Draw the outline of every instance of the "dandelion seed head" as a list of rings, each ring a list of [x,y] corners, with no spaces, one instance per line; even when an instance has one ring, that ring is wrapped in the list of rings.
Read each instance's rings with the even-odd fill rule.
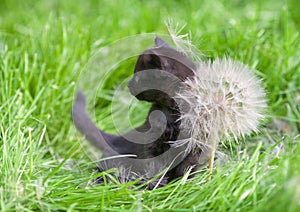
[[[197,146],[206,145],[212,148],[217,148],[216,144],[221,138],[228,139],[232,137],[236,139],[241,136],[249,135],[252,132],[257,132],[260,120],[264,118],[263,112],[266,107],[265,93],[262,87],[261,82],[255,75],[253,71],[247,66],[233,60],[224,58],[226,59],[217,59],[213,62],[200,62],[195,73],[195,77],[186,81],[185,86],[175,97],[179,105],[181,112],[181,129],[187,131],[190,137],[179,142],[188,142],[188,153]]]

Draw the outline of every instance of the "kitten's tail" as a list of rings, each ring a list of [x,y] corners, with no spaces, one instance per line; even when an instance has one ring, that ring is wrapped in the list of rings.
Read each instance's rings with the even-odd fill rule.
[[[96,147],[102,150],[102,151],[106,150],[110,150],[113,151],[109,144],[118,138],[117,137],[117,136],[110,135],[104,132],[97,128],[97,127],[92,121],[87,114],[85,110],[86,103],[84,95],[81,91],[78,91],[75,102],[73,105],[72,110],[72,115],[73,121],[76,127],[85,137],[88,140]]]

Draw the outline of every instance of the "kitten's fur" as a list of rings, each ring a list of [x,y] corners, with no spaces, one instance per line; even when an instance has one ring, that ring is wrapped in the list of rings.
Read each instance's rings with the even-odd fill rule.
[[[180,84],[189,77],[193,77],[195,66],[183,53],[179,52],[172,48],[159,37],[155,38],[156,47],[147,50],[140,55],[135,66],[134,75],[128,85],[130,92],[140,100],[151,102],[152,106],[150,110],[147,118],[144,124],[135,130],[142,132],[153,131],[153,134],[166,126],[160,137],[151,143],[147,143],[148,137],[144,136],[140,138],[139,144],[129,141],[122,136],[118,136],[110,135],[98,129],[85,112],[85,99],[82,93],[78,92],[76,100],[73,106],[73,120],[76,127],[93,145],[102,150],[103,154],[103,158],[121,154],[133,154],[138,159],[152,158],[162,154],[171,148],[168,142],[177,140],[180,130],[180,112],[172,96],[180,88]],[[201,150],[198,150],[187,155],[182,162],[172,169],[167,172],[159,186],[161,186],[172,180],[182,176],[187,169],[190,168],[195,171],[199,162]],[[159,90],[151,89],[140,92],[140,89],[152,79],[161,84],[168,92],[168,94]],[[98,168],[101,171],[117,167],[121,159],[113,159],[99,163]],[[164,78],[160,74],[158,78],[155,73],[155,70],[161,70],[176,77],[171,83],[165,83]],[[164,113],[166,120],[155,117],[154,120],[149,121],[149,114],[156,109]],[[135,78],[144,70],[150,69],[155,69],[148,75],[140,75],[137,81]],[[133,180],[136,176],[128,176],[128,180]],[[150,190],[156,184],[149,185]],[[125,137],[130,137],[130,132],[128,132]],[[167,95],[171,93],[171,96]],[[160,164],[155,165],[160,166]]]

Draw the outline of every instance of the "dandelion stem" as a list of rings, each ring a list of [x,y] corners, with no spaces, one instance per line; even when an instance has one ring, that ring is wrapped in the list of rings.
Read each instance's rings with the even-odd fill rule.
[[[208,181],[210,181],[212,177],[213,168],[215,153],[215,148],[211,148],[209,162],[208,166],[209,170],[209,174]]]

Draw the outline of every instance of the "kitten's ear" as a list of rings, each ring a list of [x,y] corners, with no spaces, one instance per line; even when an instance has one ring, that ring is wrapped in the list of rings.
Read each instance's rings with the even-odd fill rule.
[[[155,43],[156,47],[162,47],[171,48],[164,40],[159,37],[156,37],[155,39]]]
[[[169,51],[176,51],[170,47],[165,41],[158,37],[156,37],[155,40],[155,48],[152,48],[147,50],[140,55],[136,63],[134,73],[145,70],[154,69],[164,70],[163,69],[163,61],[164,63],[163,57],[164,56],[159,53],[162,49],[169,49]]]
[[[152,53],[151,51],[147,51],[140,55],[137,61],[135,66],[134,73],[145,70],[156,69],[162,70],[162,65],[160,56]]]

